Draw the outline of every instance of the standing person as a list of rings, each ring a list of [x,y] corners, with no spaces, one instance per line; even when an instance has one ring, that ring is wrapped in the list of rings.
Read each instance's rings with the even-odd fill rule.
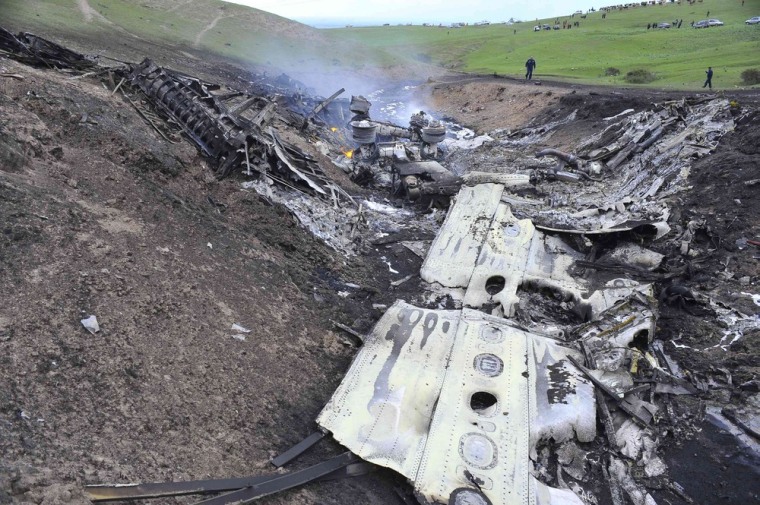
[[[708,85],[710,89],[712,89],[712,85],[711,80],[713,75],[713,71],[711,67],[708,67],[708,69],[706,72],[706,80],[703,86],[703,88],[708,87]]]
[[[525,78],[528,80],[531,80],[533,71],[536,66],[536,62],[532,56],[527,60],[527,61],[525,65],[526,69],[526,74]]]

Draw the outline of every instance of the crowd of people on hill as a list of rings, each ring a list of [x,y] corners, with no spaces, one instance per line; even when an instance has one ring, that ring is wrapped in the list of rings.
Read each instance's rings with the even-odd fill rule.
[[[671,28],[672,27],[680,29],[683,23],[683,19],[676,19],[671,23],[663,22],[647,23],[647,30]],[[600,8],[601,15],[602,19],[606,19],[607,13],[614,10],[625,9],[632,7],[636,7],[643,6],[643,3],[632,3]],[[533,72],[537,65],[534,58],[530,57],[525,64],[526,71],[525,80],[532,80]],[[712,84],[713,70],[710,66],[705,72],[706,78],[703,88],[707,88],[712,89]],[[580,26],[580,21],[563,20],[561,25],[562,29],[567,29]],[[560,29],[560,21],[557,17],[553,29]],[[550,30],[549,25],[538,25],[534,29],[543,27]],[[686,0],[691,6],[698,0]],[[656,2],[649,2],[648,5],[654,5]],[[708,9],[706,17],[709,17],[710,13]],[[695,22],[691,20],[691,26],[693,27]],[[589,12],[596,12],[592,8]],[[586,15],[579,16],[585,19]],[[742,7],[744,4],[744,0],[742,0]],[[574,13],[571,17],[575,17]]]
[[[678,19],[676,20],[675,20],[671,23],[655,23],[647,24],[647,30],[651,29],[664,28],[669,28],[671,27],[680,28],[683,22],[683,19]],[[669,26],[659,26],[663,24],[667,25]],[[692,24],[693,26],[693,21]]]

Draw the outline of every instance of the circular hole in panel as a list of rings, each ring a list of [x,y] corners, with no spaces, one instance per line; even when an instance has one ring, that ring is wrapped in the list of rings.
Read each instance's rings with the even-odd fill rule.
[[[488,437],[479,433],[469,433],[462,436],[460,440],[459,447],[460,456],[467,464],[480,469],[489,469],[495,467],[497,463],[497,448],[495,443]]]
[[[509,237],[515,237],[519,235],[520,233],[520,228],[518,224],[514,223],[505,227],[504,230],[505,235]]]
[[[501,343],[506,338],[502,330],[498,328],[490,326],[484,326],[481,331],[480,338],[485,341],[489,343]]]
[[[486,280],[485,289],[488,294],[492,296],[497,294],[503,290],[505,286],[506,281],[503,276],[491,276]]]
[[[469,488],[458,488],[450,496],[449,505],[491,505],[492,503],[482,492]]]
[[[499,329],[492,326],[484,326],[480,331],[480,336],[481,340],[484,340],[490,344],[498,344],[504,341],[504,332]]]
[[[483,375],[490,377],[497,377],[503,372],[504,366],[503,360],[494,354],[486,353],[477,355],[474,359],[474,368]]]
[[[637,332],[632,340],[628,345],[631,348],[635,348],[643,352],[647,351],[649,347],[649,331],[646,329],[642,329]]]
[[[470,399],[470,408],[478,414],[489,417],[495,414],[497,409],[497,398],[491,393],[481,391],[473,394]]]

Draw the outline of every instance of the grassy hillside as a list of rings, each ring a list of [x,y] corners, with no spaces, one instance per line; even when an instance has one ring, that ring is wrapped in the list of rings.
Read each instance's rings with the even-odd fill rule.
[[[347,83],[351,73],[357,70],[376,68],[387,73],[407,61],[402,57],[393,56],[381,49],[366,50],[359,44],[347,44],[332,37],[326,32],[260,10],[214,0],[0,0],[0,24],[12,30],[30,31],[62,41],[82,41],[83,50],[97,53],[100,47],[92,47],[93,41],[101,42],[107,53],[125,43],[143,41],[180,49],[194,49],[253,65],[268,66],[288,73],[323,92],[330,92]],[[344,73],[343,82],[329,82],[330,75]],[[132,57],[151,56],[150,52]]]
[[[55,37],[75,34],[79,39],[106,40],[108,49],[136,39],[173,47],[192,48],[251,64],[276,67],[312,85],[323,84],[322,93],[341,86],[361,87],[361,82],[388,76],[422,78],[433,73],[424,63],[460,71],[523,76],[525,59],[533,55],[538,63],[536,77],[598,84],[627,85],[623,76],[630,70],[647,69],[658,78],[647,86],[693,90],[701,86],[707,65],[715,68],[715,88],[742,87],[740,73],[747,68],[760,68],[760,25],[746,26],[743,20],[760,14],[760,0],[717,0],[643,7],[609,12],[604,20],[601,12],[589,13],[586,19],[564,17],[558,21],[580,21],[580,28],[534,32],[534,24],[554,24],[555,19],[543,19],[511,25],[470,26],[461,28],[397,26],[319,30],[259,10],[213,0],[0,0],[0,24],[11,29],[31,31]],[[691,29],[690,22],[706,18],[708,9],[711,17],[720,18],[726,26],[703,29]],[[683,18],[682,28],[647,30],[647,23],[670,22]],[[620,76],[606,76],[607,68],[619,68]]]
[[[748,0],[743,7],[740,0],[705,0],[691,5],[685,3],[643,7],[609,12],[604,20],[601,12],[589,13],[586,19],[562,17],[558,21],[580,21],[580,26],[569,29],[534,32],[533,25],[545,23],[553,25],[556,18],[535,20],[511,25],[470,26],[461,28],[450,28],[411,26],[394,26],[363,28],[346,28],[330,30],[332,36],[342,40],[359,41],[369,46],[388,49],[452,69],[473,72],[506,74],[517,77],[524,75],[524,63],[531,55],[538,61],[537,76],[588,83],[619,85],[626,84],[623,77],[626,72],[637,69],[645,69],[655,73],[657,80],[648,85],[665,88],[692,89],[703,85],[705,68],[714,66],[714,86],[721,88],[742,87],[740,73],[747,68],[760,68],[760,25],[748,26],[743,22],[750,17],[760,15],[760,0]],[[692,29],[690,23],[707,17],[708,10],[711,18],[719,18],[726,26],[703,29]],[[671,22],[683,18],[682,28],[647,30],[647,23]],[[605,76],[605,70],[611,67],[619,69],[622,74],[616,77]]]

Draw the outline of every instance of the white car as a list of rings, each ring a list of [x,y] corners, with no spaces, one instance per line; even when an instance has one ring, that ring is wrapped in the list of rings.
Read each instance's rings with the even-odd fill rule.
[[[709,19],[708,21],[708,25],[711,26],[723,26],[724,24],[723,22],[717,19]]]
[[[745,24],[750,25],[756,24],[760,24],[760,16],[755,16],[745,21]]]

